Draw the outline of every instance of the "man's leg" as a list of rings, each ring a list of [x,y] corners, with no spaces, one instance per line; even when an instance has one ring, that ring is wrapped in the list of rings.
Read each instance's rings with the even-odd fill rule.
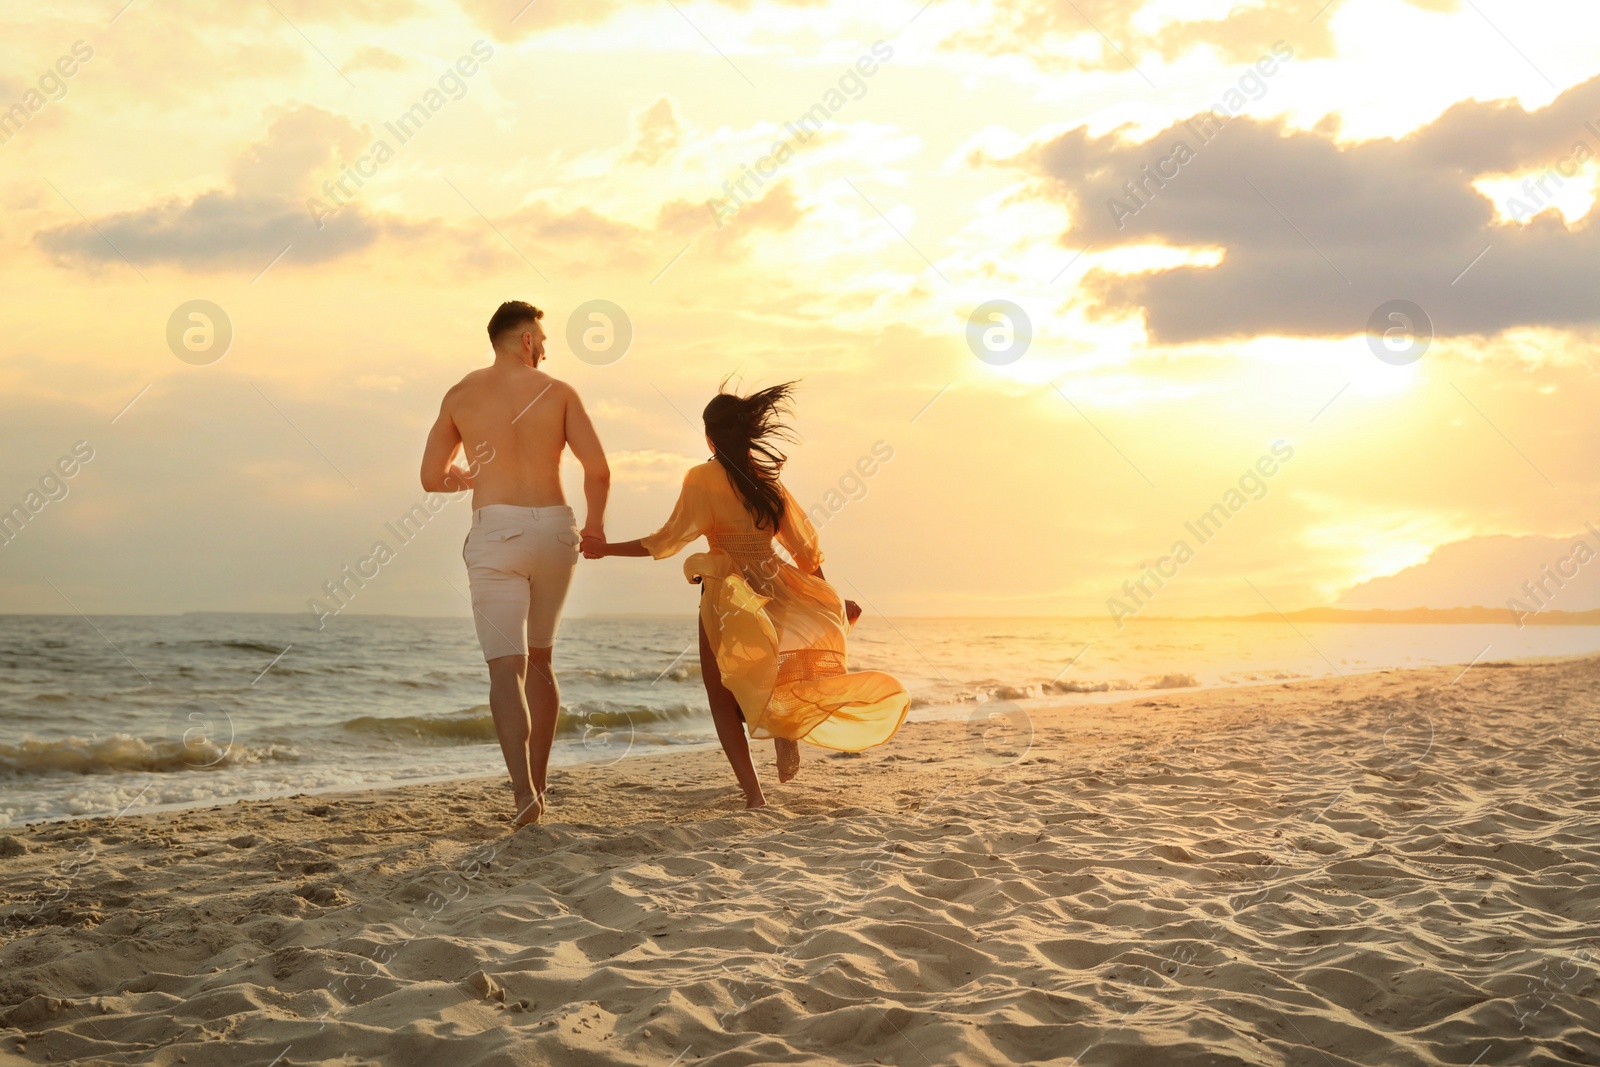
[[[525,634],[529,667],[525,680],[525,697],[531,713],[529,752],[532,781],[542,802],[547,785],[547,771],[559,713],[559,690],[550,661],[562,611],[579,554],[579,535],[570,508],[559,506],[541,510],[535,562],[529,576],[529,595]]]
[[[527,749],[532,784],[542,802],[547,786],[547,771],[559,713],[560,694],[551,663],[552,648],[530,648],[528,650],[528,668],[525,680],[526,701],[531,714],[531,729]]]
[[[516,825],[520,826],[537,820],[542,813],[540,790],[535,788],[529,758],[529,748],[532,726],[524,689],[529,660],[524,656],[505,656],[489,660],[491,713],[513,788],[516,808]]]

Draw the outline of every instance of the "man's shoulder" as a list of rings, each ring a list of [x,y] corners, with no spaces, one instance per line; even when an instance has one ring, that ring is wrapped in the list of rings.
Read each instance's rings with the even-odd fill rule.
[[[544,373],[544,377],[548,379],[548,388],[552,396],[558,396],[565,400],[576,401],[580,399],[576,387],[569,382],[543,372],[538,373]]]
[[[475,391],[484,381],[488,368],[479,368],[468,372],[457,382],[446,390],[445,399],[446,403]]]

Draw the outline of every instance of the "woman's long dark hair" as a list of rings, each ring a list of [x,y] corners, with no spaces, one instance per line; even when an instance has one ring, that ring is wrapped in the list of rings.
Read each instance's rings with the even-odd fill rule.
[[[792,429],[782,421],[782,415],[792,413],[792,397],[796,382],[788,382],[766,388],[743,397],[727,391],[726,379],[703,411],[705,429],[716,457],[729,474],[731,484],[739,494],[757,527],[777,532],[785,510],[783,497],[778,485],[778,475],[787,457],[770,443],[775,439],[796,440]]]

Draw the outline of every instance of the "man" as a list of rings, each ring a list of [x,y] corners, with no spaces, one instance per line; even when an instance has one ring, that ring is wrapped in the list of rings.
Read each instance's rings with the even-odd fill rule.
[[[520,300],[502,303],[487,326],[495,357],[492,365],[471,372],[447,392],[427,442],[421,468],[422,488],[429,492],[459,491],[464,483],[473,493],[473,520],[463,553],[468,570],[477,635],[490,673],[490,708],[513,787],[518,827],[537,821],[543,812],[547,769],[560,706],[550,655],[582,538],[602,538],[610,475],[603,448],[574,388],[539,369],[545,354],[542,311]],[[587,519],[581,532],[562,492],[559,469],[563,448],[570,447],[583,468]],[[463,470],[454,460],[467,442],[480,461]]]

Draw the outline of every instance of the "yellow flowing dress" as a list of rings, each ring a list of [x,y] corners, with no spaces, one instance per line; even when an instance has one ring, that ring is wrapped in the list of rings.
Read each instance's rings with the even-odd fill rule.
[[[848,671],[846,637],[849,628],[842,599],[829,583],[814,574],[824,561],[815,529],[792,495],[780,485],[786,511],[775,538],[794,562],[783,561],[774,550],[774,533],[757,527],[721,463],[714,459],[689,470],[673,512],[662,528],[641,541],[656,560],[673,556],[703,534],[710,550],[691,555],[684,564],[686,579],[703,586],[700,614],[724,684],[735,695],[752,738],[787,738],[841,751],[859,751],[888,741],[898,729],[909,711],[909,696],[899,680],[882,671]]]

